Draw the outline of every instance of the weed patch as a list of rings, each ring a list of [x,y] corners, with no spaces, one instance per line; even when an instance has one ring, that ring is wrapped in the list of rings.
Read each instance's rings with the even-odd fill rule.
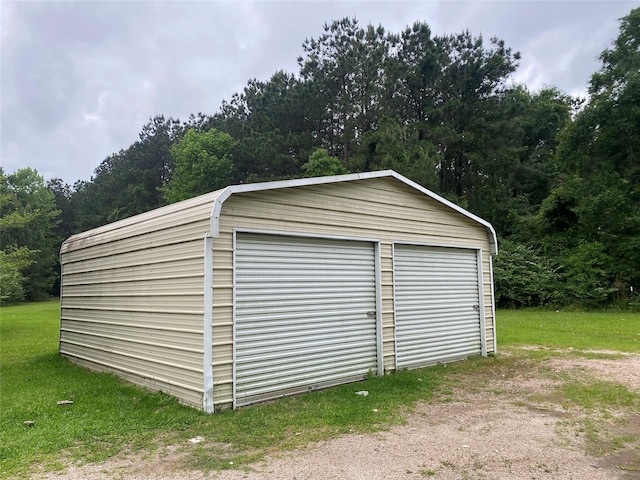
[[[606,381],[594,380],[581,380],[567,379],[561,388],[564,395],[575,404],[586,409],[599,409],[604,412],[614,409],[626,408],[636,410],[640,407],[640,395],[630,391],[625,387],[616,383]]]

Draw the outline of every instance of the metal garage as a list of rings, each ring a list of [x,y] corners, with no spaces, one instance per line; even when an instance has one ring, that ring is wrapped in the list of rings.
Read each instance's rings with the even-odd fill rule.
[[[209,412],[362,379],[366,376],[495,352],[495,320],[492,281],[492,255],[498,253],[495,232],[487,222],[395,172],[383,171],[232,186],[69,237],[61,247],[61,288],[60,353],[72,361],[93,370],[111,372],[149,389],[162,391]]]

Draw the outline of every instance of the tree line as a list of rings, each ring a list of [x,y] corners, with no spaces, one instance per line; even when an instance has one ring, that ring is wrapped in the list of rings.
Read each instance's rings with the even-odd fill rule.
[[[296,73],[276,71],[269,80],[250,80],[243,90],[222,103],[217,113],[192,115],[186,121],[156,115],[142,129],[137,142],[102,161],[89,181],[80,181],[71,186],[56,178],[46,182],[31,168],[0,176],[2,251],[2,301],[31,300],[57,292],[57,252],[62,240],[72,234],[232,184],[383,169],[392,169],[491,222],[498,232],[501,250],[495,261],[496,300],[499,306],[574,305],[591,307],[638,302],[640,283],[640,9],[636,8],[620,21],[619,36],[600,56],[601,66],[590,78],[588,100],[574,99],[552,86],[533,92],[511,80],[521,58],[496,37],[487,41],[468,32],[435,36],[426,23],[418,22],[399,33],[386,32],[382,26],[362,26],[351,17],[325,24],[323,35],[305,40]]]

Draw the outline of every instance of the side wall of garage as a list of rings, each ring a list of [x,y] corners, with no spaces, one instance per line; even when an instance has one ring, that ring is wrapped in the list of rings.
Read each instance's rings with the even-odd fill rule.
[[[215,194],[210,194],[133,217],[71,237],[63,245],[61,250],[62,280],[61,292],[60,353],[74,362],[90,369],[115,373],[134,383],[174,395],[186,403],[202,408],[203,382],[204,234],[209,230],[209,214]]]
[[[234,232],[281,234],[296,233],[326,238],[378,239],[380,247],[380,273],[383,361],[385,371],[396,369],[395,347],[393,243],[412,243],[442,247],[461,247],[480,251],[485,328],[484,337],[493,340],[494,324],[491,293],[490,250],[488,234],[484,226],[393,177],[378,178],[276,189],[233,194],[223,205],[220,217],[219,234],[213,241],[213,367],[214,403],[220,405],[233,403]],[[493,341],[487,341],[487,352],[493,351]]]

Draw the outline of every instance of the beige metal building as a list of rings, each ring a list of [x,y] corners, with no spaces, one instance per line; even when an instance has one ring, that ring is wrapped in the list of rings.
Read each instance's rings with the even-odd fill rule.
[[[498,248],[492,225],[392,171],[355,174],[232,186],[70,237],[61,248],[62,275],[60,353],[76,363],[95,370],[113,372],[150,389],[164,391],[207,412],[365,378],[369,374],[445,362],[495,351],[495,326],[491,258]]]

